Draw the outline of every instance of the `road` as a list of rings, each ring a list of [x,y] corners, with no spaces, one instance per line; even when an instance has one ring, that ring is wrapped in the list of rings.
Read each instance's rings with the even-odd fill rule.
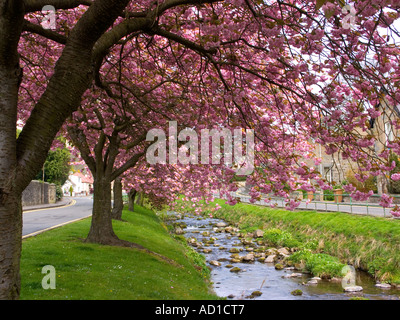
[[[92,212],[93,201],[91,197],[74,197],[71,204],[63,207],[49,208],[34,210],[27,210],[23,212],[23,230],[22,232],[23,238],[35,235],[39,233],[62,225],[74,221],[90,216]]]

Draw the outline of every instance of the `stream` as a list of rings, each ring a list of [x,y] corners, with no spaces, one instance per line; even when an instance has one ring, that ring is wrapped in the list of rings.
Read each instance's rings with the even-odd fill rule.
[[[374,279],[364,272],[356,271],[356,285],[362,287],[363,291],[355,293],[345,293],[340,280],[336,282],[323,279],[316,281],[316,284],[307,284],[313,275],[294,270],[293,268],[275,269],[274,263],[266,263],[257,259],[258,255],[266,250],[256,244],[256,240],[244,245],[236,232],[226,232],[225,229],[229,224],[219,219],[187,215],[177,215],[178,220],[172,221],[181,225],[186,239],[197,251],[205,255],[207,264],[211,269],[211,279],[214,291],[218,296],[236,300],[244,299],[269,300],[347,300],[353,297],[362,297],[372,300],[400,300],[400,289],[384,289],[376,287]],[[251,254],[255,255],[254,261],[246,262],[232,262],[232,250],[237,251],[240,256],[247,256],[251,258]],[[303,294],[295,296],[291,293],[299,288]],[[236,267],[236,273],[231,269]],[[218,223],[220,227],[216,227]]]

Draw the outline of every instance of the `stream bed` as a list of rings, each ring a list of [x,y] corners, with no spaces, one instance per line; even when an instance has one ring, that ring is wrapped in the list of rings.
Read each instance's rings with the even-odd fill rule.
[[[364,272],[356,271],[356,285],[363,288],[362,292],[352,293],[345,293],[340,281],[333,281],[324,279],[313,280],[314,284],[307,284],[314,276],[292,268],[286,268],[276,271],[274,263],[268,263],[259,260],[259,256],[265,249],[257,245],[257,241],[253,240],[251,244],[238,237],[238,229],[219,219],[202,217],[190,215],[176,215],[178,219],[173,222],[179,224],[186,239],[197,251],[205,255],[207,264],[211,269],[211,279],[214,291],[218,296],[236,300],[244,299],[265,300],[347,300],[353,297],[362,297],[372,300],[400,300],[400,289],[384,289],[376,287],[374,279]],[[234,254],[247,257],[249,261],[232,260]],[[301,290],[301,295],[292,295],[294,290]]]

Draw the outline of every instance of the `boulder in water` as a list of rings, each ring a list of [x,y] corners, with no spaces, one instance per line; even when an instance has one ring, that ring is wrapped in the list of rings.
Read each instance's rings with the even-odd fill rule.
[[[354,292],[358,292],[363,291],[363,288],[360,286],[347,286],[349,287],[345,287],[344,290],[346,292],[350,292],[350,293]]]
[[[214,266],[221,266],[221,263],[215,260],[211,260],[209,263]]]
[[[275,259],[276,259],[276,255],[270,255],[266,257],[264,261],[266,263],[274,263]]]

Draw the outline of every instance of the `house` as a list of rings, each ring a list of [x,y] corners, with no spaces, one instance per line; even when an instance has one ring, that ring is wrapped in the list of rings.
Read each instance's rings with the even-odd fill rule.
[[[74,190],[72,195],[88,195],[92,193],[93,187],[93,178],[87,175],[82,174],[79,170],[76,173],[70,174],[66,182],[62,187],[64,195],[65,194],[70,194],[70,190]]]
[[[395,139],[400,136],[400,132],[394,128],[393,123],[394,120],[400,120],[400,105],[393,107],[389,105],[386,99],[382,99],[380,103],[374,108],[381,113],[380,117],[369,119],[369,130],[366,132],[355,132],[361,136],[366,135],[371,135],[375,140],[374,146],[365,151],[373,155],[378,155],[388,148],[388,144]],[[338,152],[329,155],[325,153],[325,148],[319,144],[315,144],[314,154],[321,159],[320,164],[315,165],[309,161],[304,161],[310,166],[314,166],[322,175],[326,180],[334,184],[339,184],[346,180],[357,171],[357,164],[351,160],[344,160]],[[376,190],[378,194],[388,193],[388,179],[382,176],[378,176],[374,182]]]
[[[390,142],[392,142],[400,136],[400,131],[396,129],[392,122],[400,120],[400,105],[392,106],[388,103],[386,99],[382,99],[378,105],[375,108],[381,112],[381,115],[375,119],[371,119],[370,124],[370,130],[376,141],[375,140],[374,150],[377,155],[381,153],[385,150],[390,150]],[[380,176],[377,178],[378,194],[388,193],[388,180]]]

